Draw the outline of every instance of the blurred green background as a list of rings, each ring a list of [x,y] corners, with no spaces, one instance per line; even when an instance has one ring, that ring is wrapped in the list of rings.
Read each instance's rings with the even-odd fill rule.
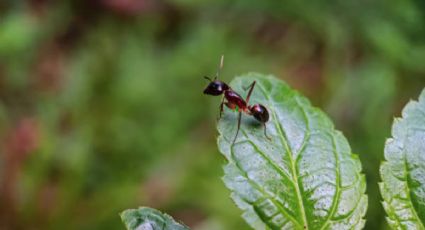
[[[355,153],[359,154],[368,182],[369,205],[366,229],[387,229],[377,185],[385,138],[389,136],[392,118],[400,115],[401,109],[410,98],[416,98],[425,84],[425,0],[355,0],[315,1],[301,0],[267,1],[239,0],[82,0],[70,1],[28,0],[0,0],[0,229],[124,229],[117,213],[128,208],[150,206],[166,212],[195,229],[250,229],[241,217],[221,179],[224,159],[217,151],[215,124],[220,99],[202,95],[206,82],[201,76],[215,74],[220,55],[225,54],[225,63],[221,78],[226,81],[250,71],[276,75],[310,98],[313,104],[327,112],[347,137]]]

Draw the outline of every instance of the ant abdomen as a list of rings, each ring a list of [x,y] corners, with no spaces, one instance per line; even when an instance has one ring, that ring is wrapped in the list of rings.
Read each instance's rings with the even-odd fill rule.
[[[254,118],[260,122],[265,123],[269,120],[269,115],[268,111],[265,106],[264,106],[260,104],[255,104],[249,108],[251,113]]]

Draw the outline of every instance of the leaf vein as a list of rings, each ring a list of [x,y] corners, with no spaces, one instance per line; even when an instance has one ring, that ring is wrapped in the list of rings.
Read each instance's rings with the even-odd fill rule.
[[[252,146],[260,155],[262,157],[277,171],[279,175],[286,178],[290,181],[292,186],[295,186],[293,181],[291,180],[290,176],[285,173],[279,166],[274,163],[272,159],[269,158],[266,153],[257,147],[252,141],[247,138],[245,141],[251,144]],[[248,136],[245,131],[242,131],[245,137],[249,137]],[[242,143],[243,141],[239,142],[237,143]]]
[[[336,211],[339,203],[341,193],[340,189],[341,185],[340,172],[340,166],[338,154],[338,148],[335,142],[335,135],[331,135],[332,138],[333,154],[334,152],[335,162],[336,183],[335,190],[335,194],[333,198],[332,205],[328,216],[321,229],[325,229],[329,223]]]
[[[403,151],[403,163],[404,169],[406,173],[405,176],[406,187],[407,191],[406,190],[406,195],[410,204],[409,206],[410,206],[415,217],[418,221],[416,221],[420,223],[421,229],[425,229],[425,228],[421,220],[418,215],[417,211],[413,204],[412,199],[410,195],[410,187],[408,181],[409,174],[408,165],[406,153],[407,152]]]
[[[292,152],[288,145],[288,140],[286,136],[280,123],[277,122],[277,116],[275,111],[272,107],[271,109],[270,107],[273,120],[274,123],[280,135],[279,136],[283,146],[286,148],[286,151],[289,156],[290,164],[291,162],[292,176],[294,181],[296,185],[295,187],[296,191],[296,194],[300,210],[304,225],[304,229],[308,230],[309,228],[308,222],[304,206],[304,202],[301,193],[301,188],[299,183],[297,173],[298,175],[297,169],[295,166],[294,158],[293,160],[292,155],[293,157]],[[269,104],[273,104],[273,108],[274,106],[274,102],[270,100],[270,99],[261,83],[259,86],[265,97],[268,100]]]
[[[233,148],[231,148],[231,156],[235,166],[238,168],[242,175],[243,176],[247,179],[248,183],[255,189],[260,192],[271,200],[278,208],[281,212],[283,214],[290,219],[291,219],[294,224],[299,225],[300,225],[298,221],[287,212],[283,207],[279,205],[277,201],[271,196],[260,186],[251,179],[249,177],[247,173],[239,164],[234,154]],[[251,205],[253,205],[253,203],[248,201],[248,203],[242,196],[238,196],[240,197],[246,202]],[[257,215],[260,217],[261,219],[261,215]],[[236,193],[237,193],[237,191],[233,191]]]

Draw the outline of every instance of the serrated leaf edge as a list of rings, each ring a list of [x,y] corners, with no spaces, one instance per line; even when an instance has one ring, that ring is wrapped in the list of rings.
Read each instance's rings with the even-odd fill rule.
[[[381,202],[385,211],[387,215],[386,220],[390,227],[394,229],[401,229],[400,221],[392,205],[390,204],[394,197],[388,197],[386,189],[388,189],[385,184],[382,174],[382,170],[385,165],[390,163],[384,154],[385,160],[381,162],[380,166],[380,170],[381,182],[378,184],[383,201]],[[420,101],[425,100],[425,87],[420,94],[417,100],[410,99],[408,103],[404,106],[401,117],[393,117],[393,123],[391,131],[391,137],[387,138],[385,143],[385,147],[387,144],[395,139],[395,135],[394,130],[396,125],[404,119],[406,118],[405,110],[410,106],[420,102]],[[422,221],[418,216],[417,211],[414,207],[410,194],[410,188],[407,183],[408,170],[406,164],[406,154],[403,150],[404,170],[405,174],[404,178],[399,178],[393,174],[393,176],[407,184],[406,187],[407,191],[406,192],[406,199],[408,200],[409,206],[408,208],[412,210],[417,222],[420,224],[421,229],[425,229],[424,223]]]

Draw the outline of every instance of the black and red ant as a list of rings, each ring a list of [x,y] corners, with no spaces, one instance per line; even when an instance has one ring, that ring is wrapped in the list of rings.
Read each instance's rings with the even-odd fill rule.
[[[233,140],[232,145],[234,144],[237,138],[239,132],[241,120],[242,112],[248,115],[252,116],[261,123],[264,127],[264,135],[269,139],[271,139],[267,136],[266,127],[266,123],[269,119],[269,113],[265,106],[259,104],[249,105],[248,103],[252,92],[257,81],[253,81],[248,87],[244,88],[245,90],[249,90],[247,96],[245,100],[229,86],[225,83],[223,81],[217,80],[221,69],[222,69],[224,56],[221,57],[219,68],[216,75],[213,80],[205,76],[204,78],[210,81],[210,82],[203,92],[205,94],[216,96],[222,95],[224,92],[224,96],[220,105],[220,110],[219,119],[221,118],[223,111],[223,106],[226,105],[229,109],[234,110],[238,112],[238,121],[236,134]]]

